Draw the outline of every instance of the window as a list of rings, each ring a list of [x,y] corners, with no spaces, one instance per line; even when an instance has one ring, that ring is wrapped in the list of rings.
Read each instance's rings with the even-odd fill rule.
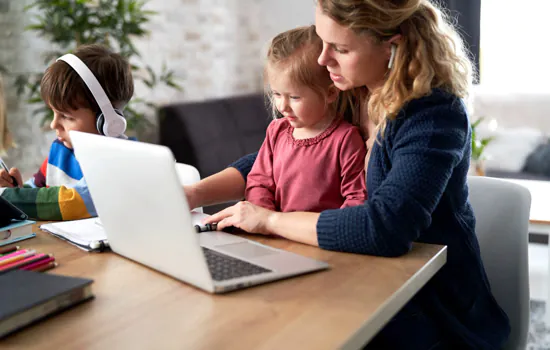
[[[480,63],[480,80],[482,86],[505,91],[524,92],[550,92],[550,32],[549,28],[550,22],[548,15],[550,11],[550,1],[546,0],[485,0],[481,2]]]

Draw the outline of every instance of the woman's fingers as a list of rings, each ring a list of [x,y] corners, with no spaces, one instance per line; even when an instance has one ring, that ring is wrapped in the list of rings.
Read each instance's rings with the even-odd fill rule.
[[[210,216],[204,219],[203,220],[203,224],[219,223],[219,222],[225,218],[233,215],[234,207],[235,206],[231,206],[231,207],[226,208],[221,211]]]
[[[231,226],[238,227],[234,222],[233,224],[234,218],[233,216],[230,216],[223,219],[217,223],[217,230],[222,230],[226,228]]]

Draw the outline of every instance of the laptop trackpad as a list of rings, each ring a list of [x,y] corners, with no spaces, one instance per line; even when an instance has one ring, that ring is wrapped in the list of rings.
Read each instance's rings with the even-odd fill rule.
[[[268,255],[279,254],[278,251],[263,247],[252,243],[246,242],[235,243],[222,245],[216,245],[215,249],[226,253],[243,258],[256,258]]]

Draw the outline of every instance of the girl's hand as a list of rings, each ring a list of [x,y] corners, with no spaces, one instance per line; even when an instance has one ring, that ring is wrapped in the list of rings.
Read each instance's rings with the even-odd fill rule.
[[[16,168],[15,167],[10,169],[9,173],[4,170],[5,169],[0,169],[0,187],[22,187],[23,183],[22,178],[20,171]],[[14,183],[13,178],[17,181],[17,185]]]
[[[203,220],[205,224],[217,222],[217,229],[221,230],[227,227],[232,226],[243,230],[247,232],[267,235],[270,234],[267,230],[267,224],[271,216],[276,213],[267,209],[255,205],[249,202],[242,201],[221,211]]]

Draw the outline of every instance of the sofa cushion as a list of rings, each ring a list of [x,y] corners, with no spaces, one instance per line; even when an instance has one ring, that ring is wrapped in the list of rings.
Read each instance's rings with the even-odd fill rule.
[[[526,161],[524,166],[523,171],[529,173],[544,176],[550,179],[550,142],[546,142],[538,146],[528,157]]]
[[[484,151],[486,158],[485,163],[486,169],[511,172],[520,172],[523,168],[528,157],[539,145],[545,141],[544,133],[536,129],[527,127],[515,128],[500,128],[490,133],[482,128],[478,130],[479,137],[493,136],[494,138],[486,147]]]

